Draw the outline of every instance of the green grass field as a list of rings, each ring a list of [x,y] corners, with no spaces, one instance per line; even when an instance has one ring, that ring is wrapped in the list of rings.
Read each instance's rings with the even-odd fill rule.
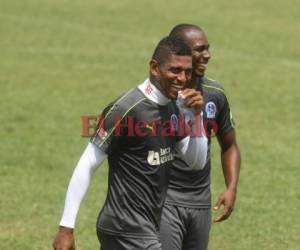
[[[237,133],[243,161],[236,208],[232,216],[228,221],[212,226],[209,250],[238,250],[242,249],[265,250],[300,249],[300,225],[299,214],[300,202],[299,121],[300,87],[299,82],[300,60],[300,2],[295,0],[286,1],[258,0],[248,1],[234,0],[146,1],[46,0],[10,1],[0,0],[0,191],[0,250],[21,249],[25,250],[50,249],[62,211],[66,188],[75,165],[88,141],[81,137],[81,115],[98,114],[102,107],[121,93],[143,81],[148,73],[148,61],[158,40],[167,34],[174,24],[185,22],[196,23],[205,29],[210,40],[212,56],[207,75],[222,82],[229,98],[237,126]],[[95,221],[106,195],[107,185],[107,166],[97,172],[78,216],[76,234],[78,250],[98,249],[98,242],[95,231]],[[216,140],[213,145],[213,168],[212,173],[213,203],[224,187]]]

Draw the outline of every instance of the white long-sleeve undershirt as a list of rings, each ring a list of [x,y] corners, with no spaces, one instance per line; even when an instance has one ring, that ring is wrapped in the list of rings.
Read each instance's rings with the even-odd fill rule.
[[[86,193],[90,183],[90,181],[95,171],[102,163],[107,157],[107,155],[95,145],[89,142],[77,165],[74,171],[68,187],[67,193],[66,195],[64,211],[59,225],[70,228],[74,228],[77,215],[81,203]]]
[[[181,157],[187,164],[189,167],[195,170],[200,170],[204,168],[206,164],[207,160],[208,139],[207,138],[204,131],[203,120],[203,118],[201,114],[200,116],[194,117],[190,117],[194,120],[200,118],[200,131],[201,133],[195,136],[188,136],[183,139],[177,143],[176,147],[177,151]],[[192,131],[194,132],[198,129],[196,129],[197,124],[195,121],[192,127]]]

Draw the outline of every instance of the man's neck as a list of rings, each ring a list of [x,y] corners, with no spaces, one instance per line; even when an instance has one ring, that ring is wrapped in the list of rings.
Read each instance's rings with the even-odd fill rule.
[[[190,88],[195,88],[197,86],[197,82],[200,81],[202,82],[202,78],[205,76],[203,75],[192,74],[192,77],[189,85],[187,86]]]
[[[152,84],[165,96],[167,96],[165,93],[165,92],[162,87],[159,83],[157,83],[156,79],[152,76],[150,76],[149,79]]]
[[[192,81],[198,80],[203,78],[204,77],[204,73],[203,75],[198,75],[200,74],[193,73],[192,76]]]
[[[148,79],[146,79],[143,83],[138,86],[138,87],[143,93],[147,98],[156,103],[160,105],[165,105],[170,102],[170,99],[165,96],[157,87],[157,86]]]

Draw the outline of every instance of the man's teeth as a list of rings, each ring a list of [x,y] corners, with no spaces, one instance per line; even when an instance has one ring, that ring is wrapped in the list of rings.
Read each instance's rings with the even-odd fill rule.
[[[184,86],[180,85],[173,84],[174,87],[178,89],[183,89],[183,87]]]

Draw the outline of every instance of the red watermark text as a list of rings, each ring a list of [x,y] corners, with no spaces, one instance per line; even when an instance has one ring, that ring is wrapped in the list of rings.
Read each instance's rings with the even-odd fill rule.
[[[101,137],[106,135],[108,131],[115,136],[130,136],[128,137],[136,136],[140,137],[151,136],[196,136],[200,136],[204,134],[209,137],[214,136],[218,131],[218,127],[216,122],[212,120],[204,121],[203,126],[202,127],[199,117],[195,119],[195,123],[186,123],[183,115],[175,116],[169,120],[164,121],[160,120],[147,121],[143,120],[136,121],[135,117],[128,116],[124,119],[117,116],[107,122],[102,115],[98,116],[92,115],[86,115],[81,117],[82,122],[82,126],[81,137],[91,137],[98,133]]]

